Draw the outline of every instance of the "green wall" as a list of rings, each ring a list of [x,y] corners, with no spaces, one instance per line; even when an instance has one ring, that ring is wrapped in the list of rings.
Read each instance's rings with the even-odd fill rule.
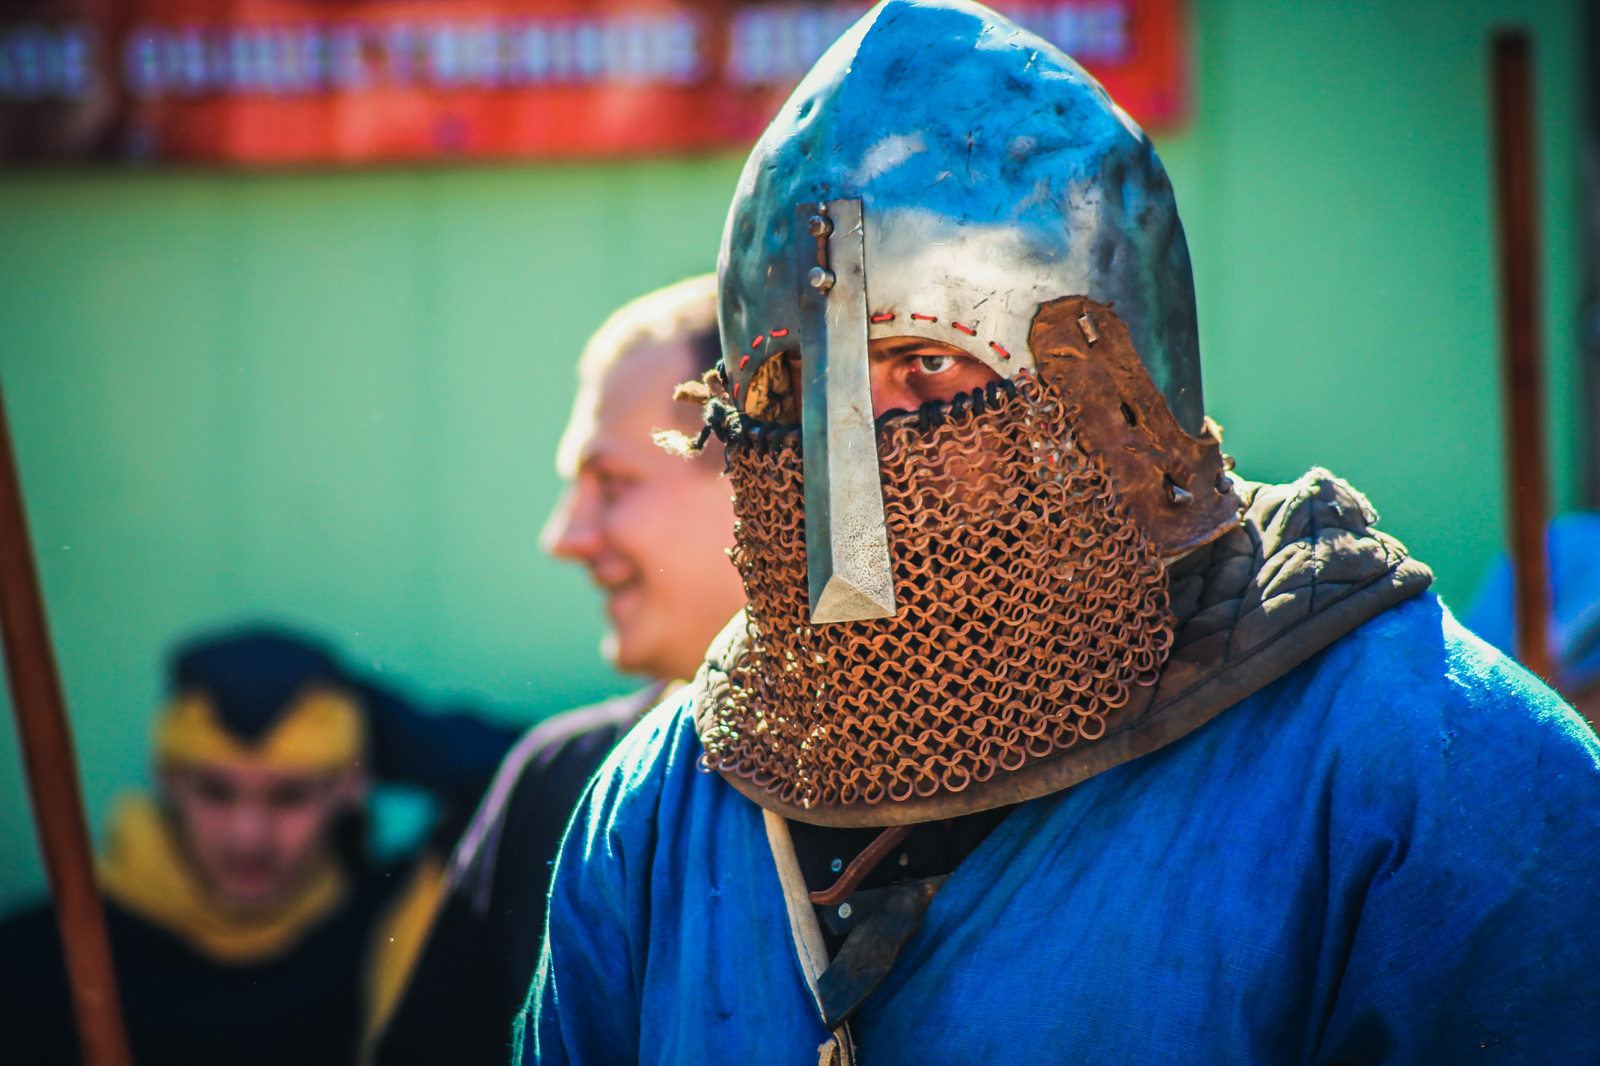
[[[598,659],[598,601],[579,572],[541,557],[534,540],[559,488],[549,462],[572,389],[571,364],[586,334],[621,300],[711,266],[738,158],[609,166],[283,174],[39,172],[0,176],[0,360],[92,810],[141,779],[163,648],[176,637],[217,621],[265,617],[310,623],[334,637],[356,662],[405,678],[421,695],[478,700],[519,721],[623,686]],[[1485,34],[1497,18],[1527,18],[1539,33],[1552,432],[1558,494],[1571,505],[1578,485],[1575,313],[1577,294],[1577,4],[1458,0],[1276,3],[1219,0],[1195,4],[1196,116],[1182,132],[1157,138],[1178,190],[1198,273],[1208,403],[1245,475],[1284,479],[1322,462],[1371,494],[1390,529],[1437,569],[1441,594],[1460,604],[1500,541],[1503,484],[1486,131]],[[40,876],[10,719],[0,722],[0,902],[39,887]]]

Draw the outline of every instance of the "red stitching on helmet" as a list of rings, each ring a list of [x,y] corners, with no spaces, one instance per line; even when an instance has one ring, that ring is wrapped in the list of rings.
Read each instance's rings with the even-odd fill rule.
[[[750,357],[747,353],[741,359],[739,363],[739,369],[744,370]]]
[[[957,322],[952,322],[951,325],[958,330],[969,335],[976,336],[976,331],[975,330]]]
[[[783,337],[788,335],[789,331],[788,329],[775,329],[770,331],[770,336],[775,337]]]
[[[1008,359],[1011,357],[1010,353],[998,344],[993,341],[989,342],[990,347],[998,353],[1004,358]]]
[[[934,316],[930,316],[913,313],[909,316],[914,320],[932,322],[937,322],[937,318]]]
[[[874,323],[890,321],[895,317],[894,313],[884,313],[870,317],[870,321]]]
[[[751,342],[751,348],[753,349],[759,347],[765,339],[765,335],[759,335]]]

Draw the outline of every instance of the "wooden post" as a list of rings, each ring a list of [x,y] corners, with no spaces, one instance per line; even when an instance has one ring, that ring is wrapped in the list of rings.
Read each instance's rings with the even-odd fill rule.
[[[22,748],[30,797],[54,899],[84,1066],[131,1066],[111,955],[105,915],[96,880],[64,698],[48,632],[9,428],[0,398],[0,631],[11,698]],[[0,1033],[0,1049],[7,1037]]]
[[[1492,103],[1500,268],[1504,390],[1508,447],[1508,500],[1515,584],[1516,650],[1522,665],[1554,685],[1557,666],[1549,648],[1550,576],[1545,536],[1549,508],[1540,340],[1541,305],[1532,83],[1531,41],[1525,31],[1514,30],[1497,33],[1492,42]]]

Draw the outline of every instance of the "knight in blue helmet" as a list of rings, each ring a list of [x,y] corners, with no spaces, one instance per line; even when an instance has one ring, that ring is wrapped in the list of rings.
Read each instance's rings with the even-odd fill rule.
[[[1587,915],[1600,887],[1600,743],[1544,685],[1460,627],[1428,589],[1432,573],[1383,532],[1363,495],[1321,468],[1283,486],[1238,479],[1203,406],[1191,267],[1170,184],[1146,137],[1078,66],[1047,43],[967,0],[884,0],[827,52],[756,146],[734,195],[719,263],[723,364],[705,383],[706,432],[725,440],[738,522],[734,555],[750,604],[720,636],[684,697],[656,709],[611,756],[568,828],[551,890],[545,954],[519,1025],[523,1063],[819,1062],[1384,1063],[1591,1061],[1600,1055],[1600,933]]]

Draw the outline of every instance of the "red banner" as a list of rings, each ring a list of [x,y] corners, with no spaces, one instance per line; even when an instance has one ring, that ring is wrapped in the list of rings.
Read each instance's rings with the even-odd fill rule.
[[[99,157],[249,165],[352,164],[461,158],[502,159],[611,158],[700,151],[748,144],[826,47],[868,7],[860,3],[739,3],[632,0],[604,3],[551,0],[101,0],[95,9],[69,12],[54,0],[30,19],[0,25],[0,156],[7,159]],[[1180,120],[1186,104],[1186,29],[1180,0],[1020,0],[995,7],[1076,57],[1140,123],[1154,128]]]

